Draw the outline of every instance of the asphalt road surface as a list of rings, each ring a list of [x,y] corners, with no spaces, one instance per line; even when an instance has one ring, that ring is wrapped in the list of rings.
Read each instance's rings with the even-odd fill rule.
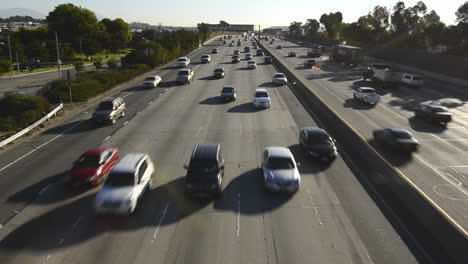
[[[312,69],[303,68],[307,49],[291,42],[283,40],[278,40],[273,44],[263,42],[270,51],[303,79],[305,83],[342,117],[357,131],[366,138],[370,140],[374,129],[386,127],[404,128],[410,131],[421,144],[420,151],[411,157],[404,157],[387,151],[375,146],[392,165],[396,167],[410,179],[431,199],[448,214],[452,221],[457,223],[461,229],[468,230],[468,107],[466,103],[468,99],[468,94],[458,87],[432,79],[428,76],[425,80],[425,86],[420,89],[401,87],[394,89],[384,89],[379,86],[373,87],[381,97],[381,102],[375,107],[364,104],[353,99],[353,93],[356,88],[362,86],[372,87],[371,81],[362,82],[361,69],[356,69],[329,61],[326,56],[316,59],[319,67]],[[436,126],[415,118],[413,108],[420,103],[433,103],[447,107],[453,114],[453,122],[449,123],[447,127]],[[289,51],[295,51],[298,57],[287,57]],[[283,49],[277,49],[277,45],[282,45]]]
[[[95,127],[87,120],[93,109],[88,109],[58,127],[49,130],[0,154],[0,187],[1,199],[0,214],[4,225],[0,230],[0,263],[204,263],[419,263],[423,258],[417,247],[379,203],[360,183],[340,156],[329,167],[308,159],[298,146],[298,130],[304,126],[316,126],[315,122],[303,108],[287,86],[276,87],[271,84],[271,78],[276,71],[272,65],[262,65],[263,57],[253,57],[259,65],[257,70],[247,70],[244,58],[239,64],[230,64],[230,56],[236,48],[220,46],[220,53],[212,55],[212,63],[203,65],[198,63],[201,54],[221,45],[217,42],[189,55],[194,63],[195,81],[188,85],[176,85],[174,81],[177,70],[170,66],[157,72],[163,79],[162,85],[155,89],[142,89],[137,86],[143,76],[127,84],[128,88],[118,93],[128,103],[127,115],[112,126]],[[70,191],[62,185],[63,174],[83,151],[101,145],[118,147],[123,154],[134,152],[148,152],[158,169],[155,174],[156,184],[141,200],[134,215],[127,217],[112,216],[96,217],[91,206],[96,190]],[[185,172],[182,165],[187,162],[196,143],[221,143],[226,163],[222,198],[218,200],[184,198],[182,185]],[[261,151],[268,146],[289,146],[299,163],[302,180],[301,188],[295,195],[271,194],[265,190],[259,171]],[[257,110],[251,107],[252,92],[259,87],[269,90],[272,100],[271,109]],[[218,97],[223,84],[234,84],[239,92],[237,101],[223,104]],[[214,69],[220,66],[227,70],[226,79],[214,80],[210,77]]]

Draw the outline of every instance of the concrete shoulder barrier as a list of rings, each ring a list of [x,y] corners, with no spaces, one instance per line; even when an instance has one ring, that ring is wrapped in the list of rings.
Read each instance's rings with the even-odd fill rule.
[[[402,233],[410,247],[415,247],[427,259],[434,263],[468,263],[468,239],[466,231],[458,225],[436,204],[431,200],[413,183],[397,169],[388,162],[345,120],[337,113],[318,95],[309,88],[303,78],[295,74],[294,69],[282,63],[281,58],[276,58],[273,63],[278,69],[287,75],[290,83],[295,83],[289,87],[305,108],[338,142],[339,147],[343,152],[343,158],[348,165],[355,173],[366,189],[370,191],[370,195],[378,198],[376,204],[384,210],[390,210],[391,216],[389,220]],[[275,57],[260,41],[259,46],[269,55]]]
[[[60,104],[60,105],[36,122],[17,133],[0,142],[0,148],[10,143],[24,135],[43,123],[44,122],[51,118],[51,117],[56,115],[62,108],[63,110],[63,103]]]

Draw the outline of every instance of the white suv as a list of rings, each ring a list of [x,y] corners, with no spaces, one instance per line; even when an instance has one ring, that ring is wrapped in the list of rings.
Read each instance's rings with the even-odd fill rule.
[[[287,84],[287,79],[285,74],[283,73],[277,73],[273,76],[272,81],[275,84],[280,84],[282,85]]]
[[[154,88],[158,86],[162,80],[160,76],[155,75],[153,76],[149,76],[144,79],[142,83],[142,86],[147,87],[152,87]]]
[[[186,57],[180,57],[177,61],[177,66],[181,68],[186,68],[190,66],[190,59]]]
[[[154,165],[147,154],[141,153],[133,153],[127,155],[119,161],[115,167],[111,170],[103,187],[97,194],[94,202],[94,206],[96,214],[103,214],[107,213],[114,214],[132,214],[137,206],[137,203],[147,189],[151,189],[153,185],[153,181]]]
[[[401,80],[403,84],[409,87],[422,87],[424,83],[424,81],[423,76],[414,74],[407,73],[403,73],[405,74],[402,74]]]
[[[207,54],[203,54],[205,55],[202,55],[201,59],[201,63],[210,63],[211,61],[211,56]]]
[[[268,93],[266,89],[256,89],[253,98],[253,107],[258,107],[269,108],[271,105],[271,100]]]
[[[361,87],[357,88],[353,95],[354,99],[359,100],[362,102],[368,103],[371,104],[378,104],[376,103],[380,102],[380,96],[377,94],[376,94],[374,89],[369,87]]]

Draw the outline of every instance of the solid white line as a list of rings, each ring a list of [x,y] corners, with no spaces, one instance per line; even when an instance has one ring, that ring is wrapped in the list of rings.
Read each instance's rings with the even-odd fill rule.
[[[124,125],[128,124],[129,121],[125,121],[123,125],[126,126]]]
[[[107,136],[102,142],[105,142],[110,139],[111,136]]]
[[[201,131],[202,127],[201,126],[198,130],[198,131],[196,135],[196,137],[198,137]]]
[[[159,220],[158,226],[157,227],[153,235],[153,240],[152,238],[151,243],[155,243],[154,242],[157,237],[158,232],[164,218],[166,214],[169,204],[166,204],[165,208]]]
[[[309,198],[309,200],[312,200],[312,196],[308,187],[306,187],[306,190],[308,194]]]
[[[237,218],[237,237],[241,236],[240,235],[240,212],[241,204],[240,197],[240,193],[238,193],[238,203]]]
[[[160,76],[162,76],[169,72],[169,70],[168,70],[164,72],[159,75]]]
[[[149,101],[148,104],[149,105],[153,103],[153,101]]]
[[[36,148],[27,153],[15,160],[0,169],[0,172],[4,170],[21,160],[40,149],[49,143],[60,137],[66,133],[70,131],[83,123],[84,119],[83,121],[81,121],[70,128],[66,130],[60,134],[47,141]]]
[[[122,99],[134,93],[135,92],[130,92],[124,96],[121,97]]]

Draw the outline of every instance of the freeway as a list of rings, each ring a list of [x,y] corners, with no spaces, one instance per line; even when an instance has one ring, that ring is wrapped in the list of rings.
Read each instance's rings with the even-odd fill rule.
[[[395,89],[386,89],[379,87],[374,87],[383,100],[375,107],[365,105],[353,99],[353,91],[359,86],[371,86],[370,82],[361,81],[361,70],[338,64],[328,60],[327,55],[317,59],[319,67],[312,69],[303,68],[303,64],[306,59],[306,48],[285,40],[278,40],[274,44],[264,43],[268,50],[302,78],[308,86],[365,138],[394,166],[396,167],[422,190],[430,199],[435,202],[462,231],[468,235],[468,173],[468,106],[464,103],[468,100],[468,95],[461,92],[454,92],[460,87],[453,87],[449,84],[427,78],[424,87],[420,89],[414,89],[402,87]],[[371,139],[373,130],[381,127],[392,127],[408,129],[421,143],[421,150],[412,157],[398,156],[374,145]],[[414,117],[414,107],[420,103],[433,103],[445,106],[453,113],[454,120],[446,128],[429,124]],[[287,57],[289,51],[297,52],[297,57]],[[277,49],[277,45],[282,45],[284,49]]]
[[[245,59],[239,64],[230,64],[230,56],[235,48],[220,46],[220,53],[212,55],[212,62],[206,65],[194,63],[195,81],[188,85],[176,85],[174,81],[177,70],[170,66],[154,72],[162,76],[164,83],[158,88],[149,90],[138,87],[141,77],[129,83],[118,93],[128,104],[127,115],[113,126],[95,128],[88,120],[90,108],[65,123],[0,154],[0,191],[3,195],[0,210],[2,216],[17,210],[14,217],[5,218],[0,233],[0,263],[253,263],[344,263],[409,263],[428,262],[425,254],[391,215],[370,189],[363,187],[341,156],[328,166],[309,160],[297,145],[299,127],[317,125],[286,85],[279,87],[271,85],[271,77],[276,71],[272,65],[263,65],[261,57],[253,57],[260,66],[255,70],[247,70]],[[144,152],[149,154],[157,166],[156,184],[141,200],[135,214],[128,217],[105,216],[96,218],[91,205],[96,189],[71,192],[62,185],[63,174],[82,151],[101,145],[118,147],[122,153]],[[184,173],[183,164],[188,162],[195,143],[220,143],[224,151],[226,166],[222,199],[213,201],[184,198],[182,185]],[[273,194],[265,192],[259,173],[261,151],[267,146],[288,146],[301,164],[302,187],[295,195]],[[264,110],[253,109],[250,102],[253,90],[259,87],[269,90],[272,100],[272,108]],[[238,100],[230,103],[221,103],[218,96],[223,83],[237,86]],[[196,63],[202,54],[218,46],[218,41],[188,55]],[[224,67],[228,73],[225,79],[214,80],[210,77],[215,67]]]

